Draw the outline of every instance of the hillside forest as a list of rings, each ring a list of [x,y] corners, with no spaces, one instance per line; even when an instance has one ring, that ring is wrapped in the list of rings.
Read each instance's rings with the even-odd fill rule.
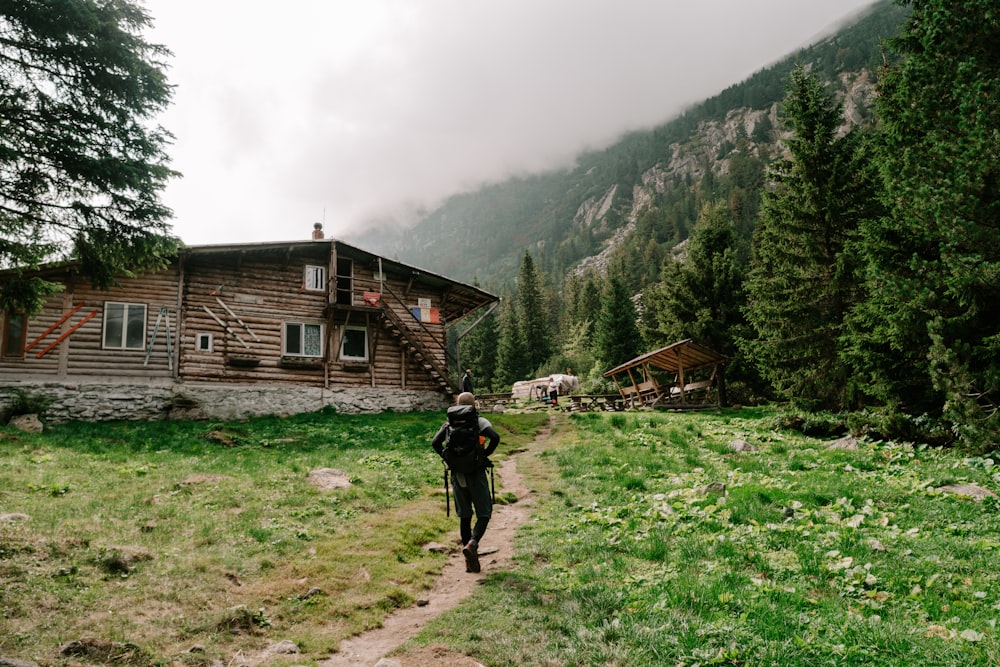
[[[601,373],[644,352],[688,338],[728,356],[719,396],[729,405],[781,400],[810,413],[835,413],[856,431],[991,449],[1000,436],[1000,330],[994,310],[1000,299],[1000,57],[1000,13],[992,0],[918,0],[877,4],[854,24],[733,87],[662,127],[630,135],[608,150],[582,155],[573,170],[508,181],[453,198],[407,235],[425,240],[423,247],[394,247],[396,255],[473,281],[503,296],[501,306],[471,330],[458,329],[460,364],[475,371],[479,390],[508,391],[514,381],[572,369],[590,392],[611,390]]]

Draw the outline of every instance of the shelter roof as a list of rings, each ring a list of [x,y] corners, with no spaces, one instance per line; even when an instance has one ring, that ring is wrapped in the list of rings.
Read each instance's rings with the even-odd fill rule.
[[[604,373],[604,377],[611,377],[616,374],[625,372],[633,368],[649,365],[675,373],[681,368],[687,371],[703,367],[724,364],[726,357],[710,349],[692,342],[691,339],[685,339],[662,348],[646,353]]]

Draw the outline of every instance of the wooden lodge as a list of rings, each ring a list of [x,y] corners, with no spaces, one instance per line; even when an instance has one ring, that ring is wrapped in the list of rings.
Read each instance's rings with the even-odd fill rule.
[[[73,264],[54,265],[38,271],[45,279],[61,283],[65,290],[49,297],[38,317],[28,318],[22,313],[3,312],[0,387],[27,382],[98,383],[112,381],[137,383],[219,383],[245,385],[277,384],[319,388],[400,390],[435,393],[445,402],[458,389],[447,347],[447,328],[499,298],[476,287],[364,251],[339,241],[321,238],[309,241],[199,246],[183,248],[167,269],[121,280],[118,286],[106,291],[97,290],[73,272]]]
[[[718,406],[719,400],[716,382],[719,370],[726,360],[724,356],[687,339],[639,356],[602,374],[614,381],[624,402],[632,406],[638,406],[687,409]]]

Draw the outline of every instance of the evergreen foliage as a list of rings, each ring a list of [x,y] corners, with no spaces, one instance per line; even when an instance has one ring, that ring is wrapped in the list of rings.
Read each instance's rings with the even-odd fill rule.
[[[924,0],[902,3],[913,8],[901,34],[889,43],[900,59],[884,71],[877,110],[881,123],[881,172],[885,183],[889,213],[864,227],[870,300],[856,310],[857,331],[849,351],[852,363],[866,371],[875,397],[911,415],[945,416],[957,434],[970,442],[997,444],[1000,431],[1000,328],[995,310],[1000,300],[1000,85],[1000,12],[994,0]]]
[[[487,393],[491,390],[497,367],[497,359],[499,336],[499,317],[496,310],[485,317],[461,339],[461,360],[463,368],[459,370],[459,376],[464,375],[464,369],[472,369],[475,393]]]
[[[80,261],[81,271],[98,287],[110,287],[119,276],[163,265],[176,248],[176,240],[168,235],[169,210],[160,203],[158,193],[175,173],[167,167],[165,150],[171,135],[149,122],[168,104],[172,93],[164,72],[165,48],[145,42],[140,34],[150,21],[140,6],[128,0],[65,0],[58,2],[6,2],[0,20],[0,267],[24,270],[66,256]],[[35,312],[54,285],[37,280],[8,283],[0,297],[0,306],[11,312]]]
[[[686,245],[684,257],[665,261],[661,281],[643,292],[643,308],[641,320],[644,339],[650,348],[656,348],[689,338],[728,357],[726,378],[739,380],[744,385],[757,383],[743,361],[735,339],[746,326],[742,311],[745,302],[744,283],[749,251],[748,242],[739,235],[734,217],[724,202],[716,202],[704,208]],[[720,382],[720,399],[725,405],[728,401],[725,382]]]
[[[548,319],[549,315],[543,297],[539,275],[535,268],[531,255],[526,250],[523,256],[518,277],[516,299],[516,308],[519,324],[523,330],[523,338],[527,344],[526,354],[528,368],[532,372],[539,368],[551,355],[553,350],[551,327]]]
[[[752,265],[747,286],[748,301],[746,313],[756,335],[744,343],[744,353],[753,360],[781,397],[811,408],[836,410],[847,406],[848,371],[839,358],[840,335],[846,314],[860,299],[860,283],[852,254],[848,251],[864,218],[873,214],[875,192],[861,148],[859,132],[853,131],[839,138],[842,110],[816,76],[799,67],[791,76],[788,96],[783,106],[783,119],[793,133],[786,142],[791,157],[772,165],[773,189],[766,190],[753,249]]]
[[[608,370],[636,357],[640,352],[641,337],[638,329],[636,308],[626,284],[617,273],[611,273],[608,278],[595,328],[596,356]]]
[[[499,326],[499,335],[497,343],[496,367],[492,382],[493,386],[509,388],[516,382],[530,377],[531,368],[528,353],[528,342],[525,336],[525,330],[520,324],[516,305],[507,299],[500,307]]]

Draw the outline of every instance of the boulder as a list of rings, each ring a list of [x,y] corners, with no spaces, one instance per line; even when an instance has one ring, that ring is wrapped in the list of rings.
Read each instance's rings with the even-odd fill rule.
[[[44,427],[37,414],[23,414],[13,416],[9,421],[9,426],[28,433],[42,433]]]

